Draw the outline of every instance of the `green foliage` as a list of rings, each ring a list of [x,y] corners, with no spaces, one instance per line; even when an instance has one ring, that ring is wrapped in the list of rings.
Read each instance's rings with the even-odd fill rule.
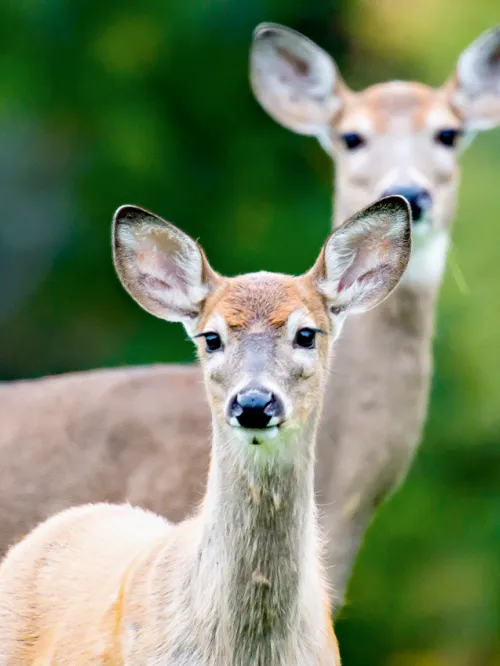
[[[394,3],[261,0],[252,3],[239,0],[106,0],[30,0],[0,4],[0,198],[3,207],[0,234],[0,376],[5,379],[102,366],[192,359],[192,351],[181,329],[147,316],[126,295],[112,272],[109,236],[112,212],[122,203],[139,203],[178,224],[201,241],[214,267],[228,274],[262,268],[299,273],[310,265],[330,227],[331,165],[315,141],[291,134],[270,120],[253,99],[247,82],[248,51],[252,29],[262,20],[280,21],[305,33],[334,54],[346,81],[357,88],[387,78],[414,78],[436,86],[448,76],[461,49],[498,18],[498,2],[491,0],[470,3],[435,0],[398,6]],[[500,130],[478,138],[463,158],[463,182],[453,250],[441,298],[435,347],[436,370],[429,418],[422,450],[403,489],[382,509],[368,536],[351,585],[350,602],[337,625],[345,666],[492,666],[500,663],[500,408],[499,286],[497,185],[500,162]]]

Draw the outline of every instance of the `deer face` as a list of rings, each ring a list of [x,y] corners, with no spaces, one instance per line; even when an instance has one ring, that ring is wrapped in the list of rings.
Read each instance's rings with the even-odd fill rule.
[[[219,431],[238,434],[239,439],[255,445],[270,442],[280,434],[299,431],[306,423],[315,423],[328,370],[331,346],[339,333],[346,315],[372,308],[387,296],[397,284],[407,264],[410,250],[410,218],[408,206],[402,197],[388,197],[355,215],[329,237],[312,269],[300,277],[261,272],[230,278],[222,277],[212,269],[198,244],[177,228],[140,208],[125,206],[117,211],[114,221],[115,266],[122,283],[135,300],[151,313],[168,320],[182,322],[196,345],[215,422]]]
[[[372,87],[359,94],[346,95],[344,111],[328,125],[322,143],[336,161],[337,169],[337,188],[340,195],[339,205],[344,214],[351,214],[350,209],[389,194],[399,194],[406,197],[411,207],[415,234],[448,227],[453,216],[458,184],[458,158],[460,142],[464,129],[460,119],[443,97],[443,93],[415,83],[393,82]]]
[[[351,92],[341,78],[335,64],[328,54],[302,35],[281,26],[263,23],[255,32],[251,55],[251,82],[256,97],[269,114],[284,126],[298,133],[315,135],[336,163],[336,217],[337,224],[358,209],[383,196],[394,194],[405,196],[411,205],[415,246],[446,234],[454,214],[458,184],[458,156],[466,134],[500,124],[500,28],[485,33],[463,52],[449,81],[436,90],[418,83],[396,82],[378,84],[358,93]]]
[[[338,333],[339,323],[330,317],[311,276],[294,277],[261,272],[224,280],[208,299],[198,333],[205,340],[198,346],[213,410],[231,427],[251,430],[266,430],[270,436],[279,428],[298,427],[312,411],[314,398],[320,391],[325,378],[331,343]]]

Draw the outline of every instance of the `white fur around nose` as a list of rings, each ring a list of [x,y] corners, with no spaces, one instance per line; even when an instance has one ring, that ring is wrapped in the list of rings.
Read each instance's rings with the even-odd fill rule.
[[[409,286],[423,286],[427,285],[432,286],[440,284],[444,273],[449,242],[449,235],[447,231],[441,230],[434,232],[423,226],[420,230],[418,226],[413,229],[413,236],[412,251],[409,263],[401,281],[402,284]]]

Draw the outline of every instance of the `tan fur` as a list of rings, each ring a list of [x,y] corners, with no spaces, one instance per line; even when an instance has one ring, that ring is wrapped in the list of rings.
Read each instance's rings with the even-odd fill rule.
[[[328,591],[322,570],[314,493],[314,447],[332,346],[341,324],[334,307],[343,290],[355,306],[363,289],[380,301],[401,277],[410,253],[409,211],[400,197],[372,208],[361,218],[331,236],[312,270],[299,278],[263,273],[224,279],[212,272],[194,279],[201,255],[192,249],[191,239],[146,211],[124,207],[116,213],[114,225],[116,267],[123,285],[146,310],[150,308],[154,288],[155,314],[172,321],[180,318],[188,330],[194,315],[198,324],[191,335],[196,342],[212,411],[212,457],[205,498],[195,516],[175,526],[156,514],[126,505],[96,504],[68,509],[48,519],[10,550],[0,566],[0,666],[25,666],[36,664],[122,666],[157,664],[168,666],[340,666],[340,656],[329,613]],[[280,426],[253,431],[232,423],[226,411],[243,389],[242,384],[267,387],[286,406]],[[391,210],[395,228],[386,232],[393,248],[388,258],[391,275],[373,247],[372,273],[385,267],[372,285],[366,277],[363,236],[378,235],[374,222],[378,208],[385,219]],[[306,350],[295,342],[297,330],[322,326],[314,347]],[[200,334],[216,331],[224,344],[211,354]],[[340,287],[343,272],[353,270],[359,288]],[[211,294],[201,304],[196,297],[204,288]],[[154,246],[149,237],[161,233],[161,243]],[[256,324],[263,333],[253,333]]]
[[[272,326],[278,327],[284,325],[293,311],[307,304],[318,318],[325,324],[323,308],[320,301],[310,302],[310,285],[306,284],[303,280],[297,283],[296,279],[283,275],[278,283],[272,276],[256,279],[249,290],[249,285],[239,277],[229,279],[209,296],[204,313],[204,322],[209,319],[214,310],[218,309],[229,327],[237,329],[247,327],[251,324],[250,317],[254,320],[263,320]]]
[[[407,124],[407,134],[414,133],[428,129],[433,129],[430,119],[433,110],[441,112],[443,127],[458,127],[461,122],[461,118],[450,103],[450,99],[444,94],[442,89],[434,89],[416,82],[394,82],[390,84],[384,83],[374,85],[359,93],[346,93],[344,99],[345,103],[341,117],[335,119],[333,126],[337,131],[346,132],[361,129],[355,119],[365,116],[373,128],[375,134],[385,134],[390,132],[392,122],[399,117]]]
[[[3,424],[0,430],[0,548],[3,552],[40,521],[68,506],[94,500],[115,502],[129,501],[178,521],[190,513],[203,497],[209,458],[210,418],[200,369],[196,366],[158,365],[141,367],[92,371],[0,385],[0,409]]]
[[[39,521],[68,506],[88,501],[129,501],[159,513],[176,522],[186,517],[203,497],[209,461],[210,418],[199,368],[195,366],[160,365],[156,366],[93,371],[41,379],[0,384],[0,553],[20,538]],[[392,296],[374,311],[347,321],[336,349],[336,367],[329,380],[326,409],[319,432],[316,486],[321,507],[322,523],[329,538],[328,576],[339,606],[361,541],[377,507],[405,475],[414,454],[425,417],[431,370],[431,345],[439,283],[435,284],[400,286]],[[335,105],[328,119],[330,129],[355,130],[369,122],[375,131],[384,131],[395,113],[397,134],[384,134],[380,154],[370,159],[368,175],[360,168],[351,168],[340,153],[336,153],[335,216],[336,225],[352,212],[380,195],[379,181],[384,180],[393,166],[384,159],[402,137],[413,141],[416,131],[430,121],[429,110],[444,114],[444,124],[465,123],[467,112],[453,97],[459,83],[454,75],[442,89],[434,90],[417,83],[379,84],[359,93],[351,92],[338,76],[335,89],[346,105]],[[428,175],[431,188],[443,182],[435,213],[436,227],[447,229],[455,210],[459,172],[456,166],[451,171],[431,170]],[[433,161],[424,150],[426,168],[433,168]],[[421,136],[416,145],[425,148]],[[411,164],[421,163],[417,154]],[[402,109],[412,109],[410,117]]]
[[[426,189],[432,198],[432,208],[423,226],[415,226],[412,258],[402,283],[381,306],[360,319],[349,319],[336,349],[336,362],[327,391],[327,403],[318,442],[317,490],[327,541],[331,583],[335,591],[337,608],[342,604],[350,572],[363,537],[379,505],[405,477],[419,441],[426,414],[432,367],[431,351],[436,304],[444,267],[448,238],[457,200],[459,177],[458,148],[445,148],[436,141],[436,133],[443,129],[472,130],[500,124],[500,83],[498,73],[499,28],[486,32],[467,50],[469,61],[459,60],[456,72],[438,90],[416,82],[395,81],[377,84],[357,93],[349,89],[342,79],[332,58],[317,46],[294,31],[272,24],[263,24],[255,30],[251,59],[251,84],[258,101],[273,118],[292,131],[316,136],[335,162],[334,226],[387,190],[412,184]],[[358,133],[365,143],[359,148],[349,151],[341,139],[346,133]],[[304,63],[297,69],[293,58],[299,54]],[[285,61],[278,54],[286,52]],[[492,71],[484,63],[487,58]]]

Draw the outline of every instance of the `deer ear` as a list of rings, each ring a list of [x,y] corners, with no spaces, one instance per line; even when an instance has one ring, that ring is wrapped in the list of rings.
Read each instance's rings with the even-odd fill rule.
[[[500,124],[500,25],[485,32],[468,47],[460,56],[457,65],[456,72],[450,83],[451,101],[465,121],[466,127],[472,131],[485,130]]]
[[[196,242],[178,228],[147,211],[138,207],[126,205],[119,208],[114,215],[113,224],[113,250],[115,267],[121,283],[134,300],[150,313],[165,320],[182,322],[190,335],[194,334],[203,303],[211,289],[218,280],[218,276],[210,267],[201,249]]]
[[[398,284],[407,266],[411,250],[411,216],[408,202],[402,196],[390,196],[375,202],[343,223],[327,240],[312,271],[319,292],[326,298],[330,312],[334,315],[359,313],[373,308],[388,296]]]
[[[261,105],[275,120],[287,128],[301,134],[321,136],[324,132],[329,121],[339,112],[343,105],[341,95],[345,87],[342,82],[333,59],[324,51],[304,36],[288,28],[270,23],[265,23],[258,26],[254,33],[250,57],[250,75],[253,92]]]

